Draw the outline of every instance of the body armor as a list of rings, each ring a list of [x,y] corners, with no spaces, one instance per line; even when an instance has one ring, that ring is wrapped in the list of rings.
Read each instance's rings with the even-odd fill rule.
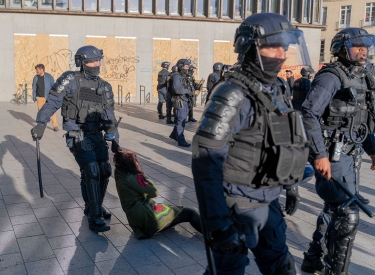
[[[79,126],[81,123],[81,129],[88,132],[98,132],[102,121],[101,118],[104,114],[105,109],[114,110],[114,102],[112,88],[110,84],[100,78],[96,80],[88,80],[82,76],[80,72],[65,72],[56,82],[52,88],[52,92],[58,95],[61,94],[66,94],[70,81],[76,81],[77,89],[75,93],[71,96],[64,96],[64,98],[61,110],[61,114],[65,120],[74,120]]]
[[[234,71],[225,82],[220,83],[214,88],[212,96],[207,104],[197,133],[200,144],[207,147],[219,147],[228,141],[230,145],[227,160],[224,167],[224,181],[230,183],[258,188],[264,188],[275,187],[279,185],[289,185],[301,182],[309,151],[300,113],[292,108],[289,99],[289,94],[284,84],[278,86],[279,92],[278,97],[271,95],[262,84],[251,77],[249,78]],[[248,127],[242,129],[232,137],[231,130],[244,101],[244,97],[248,97],[254,107],[255,113],[249,123]]]
[[[160,90],[164,88],[166,89],[168,88],[167,84],[168,86],[167,76],[168,78],[169,73],[166,69],[162,69],[158,74],[158,84],[157,89]]]
[[[311,85],[311,81],[306,77],[303,77],[298,79],[294,82],[293,89],[293,100],[298,100],[303,102],[306,99],[307,93],[309,90]]]
[[[347,68],[339,62],[334,62],[321,69],[318,73],[319,74],[326,72],[332,73],[339,77],[341,82],[341,87],[330,102],[325,111],[320,121],[322,130],[329,130],[350,131],[351,126],[354,131],[357,131],[361,125],[367,125],[368,121],[368,103],[366,98],[370,92],[366,82],[366,73],[362,73],[361,70],[366,71],[360,67],[353,67],[354,72],[349,72],[348,68]]]

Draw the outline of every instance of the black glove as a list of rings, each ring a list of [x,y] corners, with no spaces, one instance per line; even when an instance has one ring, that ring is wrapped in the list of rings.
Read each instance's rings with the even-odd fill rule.
[[[121,151],[122,151],[122,149],[118,143],[114,140],[113,139],[111,147],[111,151],[114,153]]]
[[[298,187],[292,187],[291,189],[287,189],[286,192],[286,202],[285,209],[286,213],[292,216],[297,210],[299,205],[300,199],[299,193],[298,191]]]
[[[36,141],[36,139],[41,139],[44,133],[46,126],[39,125],[35,126],[35,127],[31,129],[31,134],[34,141]]]
[[[232,225],[230,225],[230,226],[222,230],[218,230],[211,233],[212,239],[212,244],[213,248],[221,252],[226,253],[235,253],[240,252],[243,247],[243,245],[245,242],[245,235],[241,233]]]

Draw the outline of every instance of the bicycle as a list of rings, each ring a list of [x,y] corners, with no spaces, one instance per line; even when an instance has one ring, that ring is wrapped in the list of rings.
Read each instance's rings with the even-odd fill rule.
[[[15,98],[10,101],[12,104],[17,105],[19,106],[24,104],[25,102],[23,86],[23,84],[19,84],[19,88],[17,90],[15,94],[13,94]]]

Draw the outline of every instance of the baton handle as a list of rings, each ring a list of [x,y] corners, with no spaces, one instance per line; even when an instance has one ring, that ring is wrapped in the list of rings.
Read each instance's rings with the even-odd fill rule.
[[[204,241],[206,253],[208,265],[208,270],[210,275],[217,275],[217,274],[214,257],[212,247],[211,249],[210,243],[210,239],[208,235],[208,233],[203,221],[202,216],[200,216],[202,232],[204,239]]]
[[[41,173],[40,155],[40,149],[39,142],[39,138],[36,138],[36,142],[37,156],[38,175],[39,182],[40,196],[42,199],[44,195],[43,193],[43,189]]]
[[[347,187],[343,185],[343,183],[336,179],[332,177],[331,180],[346,194],[349,198],[349,199],[339,206],[339,211],[341,211],[341,212],[352,203],[354,202],[363,212],[371,218],[375,217],[374,216],[374,215],[358,198],[358,197],[353,194]]]

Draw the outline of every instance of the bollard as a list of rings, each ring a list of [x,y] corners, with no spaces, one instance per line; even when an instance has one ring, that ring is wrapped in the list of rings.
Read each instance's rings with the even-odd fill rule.
[[[140,104],[141,106],[142,92],[143,91],[145,97],[145,86],[144,85],[140,85]]]
[[[130,92],[128,92],[125,98],[125,102],[129,102],[130,104]]]
[[[122,86],[118,85],[118,105],[120,105],[120,87]]]
[[[25,97],[25,103],[23,104],[27,105],[27,99],[28,95],[27,90],[27,83],[25,83],[25,91],[24,89]]]

